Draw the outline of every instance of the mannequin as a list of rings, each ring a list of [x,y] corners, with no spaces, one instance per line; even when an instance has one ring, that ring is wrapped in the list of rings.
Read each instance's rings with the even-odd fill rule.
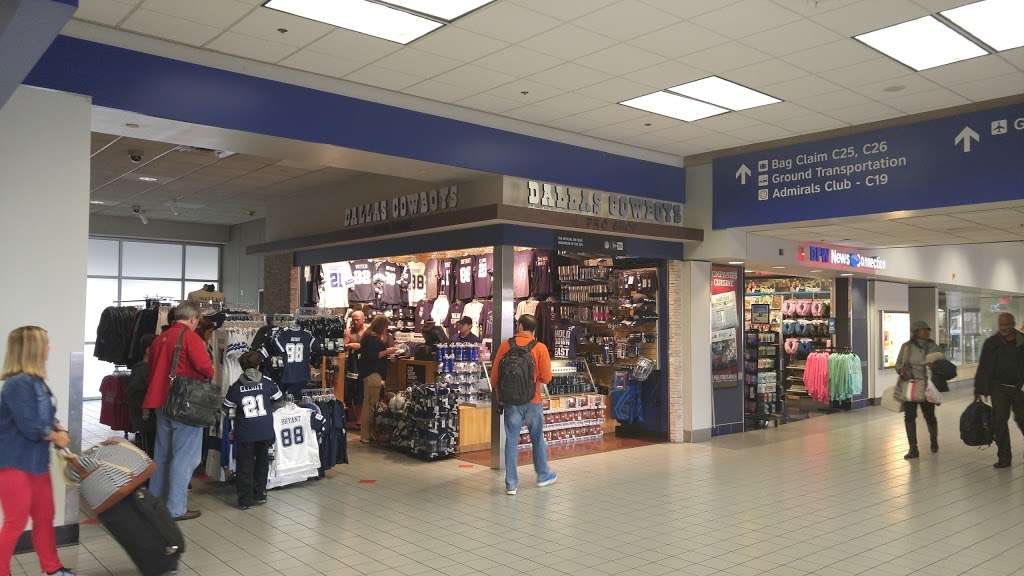
[[[224,302],[224,295],[222,292],[216,291],[216,285],[211,283],[212,284],[205,284],[201,289],[189,293],[187,298],[189,301],[200,302]]]

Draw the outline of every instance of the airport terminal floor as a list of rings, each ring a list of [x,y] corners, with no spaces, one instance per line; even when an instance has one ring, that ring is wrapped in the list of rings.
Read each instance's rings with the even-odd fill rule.
[[[519,496],[504,496],[499,472],[457,460],[427,464],[404,457],[360,458],[355,446],[353,462],[328,479],[271,492],[269,504],[242,512],[233,506],[233,490],[196,485],[191,501],[205,512],[199,520],[181,524],[188,539],[180,576],[341,575],[663,575],[867,575],[882,576],[1024,575],[1024,457],[1007,470],[994,470],[995,451],[965,447],[957,436],[958,416],[971,398],[961,390],[938,409],[941,451],[908,463],[902,416],[877,407],[802,421],[774,429],[719,437],[703,444],[660,444],[557,461],[558,483],[542,490],[531,485],[532,470],[523,468]],[[135,574],[134,568],[119,546],[96,525],[84,525],[81,545],[60,551],[66,564],[89,576]],[[36,574],[35,556],[17,555],[14,575]],[[1014,429],[1015,454],[1020,457],[1024,444]]]

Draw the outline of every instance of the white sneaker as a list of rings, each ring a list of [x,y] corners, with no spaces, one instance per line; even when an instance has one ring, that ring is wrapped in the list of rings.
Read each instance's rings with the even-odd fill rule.
[[[511,488],[513,489],[506,488],[506,495],[515,496],[517,493],[517,489]]]
[[[557,474],[553,473],[551,477],[546,480],[537,482],[537,487],[544,487],[549,486],[555,483],[558,479]]]
[[[66,568],[62,567],[57,571],[50,574],[47,576],[77,576],[74,572]]]

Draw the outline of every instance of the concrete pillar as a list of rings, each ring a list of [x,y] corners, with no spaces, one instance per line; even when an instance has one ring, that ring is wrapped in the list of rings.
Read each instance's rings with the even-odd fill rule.
[[[922,320],[926,321],[933,331],[932,337],[937,340],[938,336],[937,332],[938,320],[937,313],[939,301],[938,298],[938,288],[933,286],[927,287],[909,287],[909,309],[911,322]]]
[[[493,278],[492,289],[493,311],[492,356],[502,341],[514,336],[514,315],[515,311],[514,298],[514,248],[510,246],[495,246],[493,253],[492,268]],[[503,455],[505,439],[503,417],[497,413],[497,403],[492,403],[491,454],[490,462],[493,469],[501,470],[505,468]]]
[[[669,273],[669,398],[670,440],[674,442],[701,442],[711,439],[713,420],[713,391],[711,381],[711,349],[710,342],[711,320],[710,298],[711,266],[709,262],[685,261],[670,261],[668,265]]]
[[[0,291],[0,359],[4,353],[8,332],[21,325],[38,325],[48,330],[51,349],[47,366],[49,386],[55,396],[60,420],[72,431],[76,450],[80,449],[82,375],[88,250],[91,104],[87,97],[21,86],[0,111],[0,194],[3,208],[0,213],[0,270],[4,271]],[[77,542],[77,494],[65,488],[62,477],[53,475],[59,543]]]

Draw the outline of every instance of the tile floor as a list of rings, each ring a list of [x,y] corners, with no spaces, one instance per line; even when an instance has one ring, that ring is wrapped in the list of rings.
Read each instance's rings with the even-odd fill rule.
[[[180,574],[209,576],[314,575],[610,575],[817,575],[1024,576],[1024,456],[1010,470],[993,470],[994,451],[963,447],[956,432],[958,417],[968,399],[963,391],[939,409],[942,451],[909,464],[901,458],[906,449],[901,415],[874,408],[808,420],[773,429],[717,438],[708,444],[660,444],[558,461],[559,483],[545,490],[532,487],[527,470],[518,497],[505,497],[499,473],[457,460],[425,464],[399,455],[352,449],[352,462],[328,479],[270,493],[270,504],[243,512],[232,508],[230,489],[197,485],[192,503],[205,511],[202,519],[182,524],[189,543]],[[98,526],[83,526],[82,545],[61,551],[67,563],[86,575],[135,573],[123,552]],[[33,556],[18,555],[14,574],[36,574]],[[1024,451],[1020,433],[1013,432],[1016,456]]]

